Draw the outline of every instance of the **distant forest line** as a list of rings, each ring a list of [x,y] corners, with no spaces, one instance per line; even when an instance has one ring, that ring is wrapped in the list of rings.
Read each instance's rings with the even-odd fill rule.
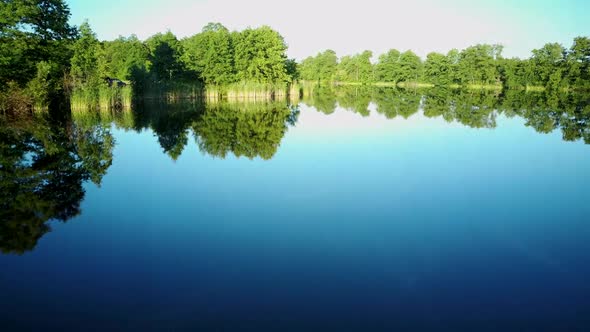
[[[0,3],[0,15],[3,19],[0,29],[0,106],[3,111],[44,108],[58,96],[74,96],[77,104],[86,105],[100,104],[103,99],[111,105],[114,99],[125,105],[130,103],[131,96],[154,95],[175,92],[201,97],[207,93],[222,96],[232,91],[261,91],[271,97],[277,94],[298,93],[292,87],[302,82],[317,84],[339,84],[427,86],[441,86],[475,88],[524,89],[555,91],[590,90],[590,37],[577,37],[568,49],[557,43],[549,43],[533,51],[529,59],[503,58],[501,45],[480,44],[461,50],[452,50],[445,54],[432,52],[424,60],[411,51],[400,52],[394,49],[379,56],[377,63],[371,63],[374,54],[370,51],[339,57],[333,50],[327,50],[298,62],[287,57],[287,43],[278,32],[267,26],[236,31],[230,31],[220,23],[209,23],[199,33],[179,40],[171,31],[156,34],[143,41],[134,36],[117,38],[111,41],[100,41],[87,22],[78,27],[69,25],[70,10],[62,0],[8,0]]]

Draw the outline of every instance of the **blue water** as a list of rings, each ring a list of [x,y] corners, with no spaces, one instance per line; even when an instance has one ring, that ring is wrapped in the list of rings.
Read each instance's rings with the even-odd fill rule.
[[[270,160],[241,158],[229,153],[225,159],[201,152],[192,134],[177,161],[164,154],[152,129],[133,131],[110,125],[115,142],[112,164],[100,187],[87,181],[80,215],[65,223],[51,222],[52,231],[39,240],[34,250],[21,255],[0,255],[0,330],[5,331],[328,331],[590,331],[590,144],[563,141],[559,129],[544,135],[525,125],[526,119],[499,114],[494,129],[476,129],[416,113],[407,118],[388,119],[373,110],[368,117],[340,108],[328,116],[302,103],[297,124],[288,128],[275,155]]]

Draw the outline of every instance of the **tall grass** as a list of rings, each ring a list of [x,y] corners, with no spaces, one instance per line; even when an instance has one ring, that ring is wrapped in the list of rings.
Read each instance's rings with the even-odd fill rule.
[[[241,100],[251,100],[255,101],[260,100],[284,100],[288,95],[288,87],[286,83],[275,83],[277,84],[269,83],[247,82],[239,82],[224,87],[225,95],[228,100],[234,99]]]
[[[71,106],[73,110],[98,109],[123,109],[131,107],[133,98],[132,86],[116,87],[100,86],[98,87],[80,87],[73,90],[70,97]]]
[[[182,81],[168,81],[164,82],[155,82],[146,85],[142,91],[137,91],[135,96],[150,100],[173,101],[177,101],[185,99],[202,99],[204,95],[203,86],[200,82]]]

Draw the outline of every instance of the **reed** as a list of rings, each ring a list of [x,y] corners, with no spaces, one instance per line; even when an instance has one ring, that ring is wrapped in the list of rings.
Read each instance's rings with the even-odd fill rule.
[[[471,90],[502,90],[503,88],[503,86],[498,84],[467,84],[469,85],[465,85],[464,87]]]
[[[528,84],[525,88],[525,91],[528,92],[541,92],[546,90],[545,87],[541,86],[528,86]]]
[[[400,82],[396,84],[398,87],[407,88],[432,88],[436,85],[430,83],[410,82]]]
[[[170,81],[164,82],[152,83],[146,86],[142,91],[137,91],[136,96],[146,99],[169,101],[177,101],[185,99],[202,99],[205,95],[204,87],[200,82],[188,81]]]
[[[134,128],[135,118],[134,120],[133,112],[131,108],[127,109],[118,110],[114,111],[114,122],[118,128],[121,128],[126,130],[130,130]]]
[[[97,86],[99,87],[80,87],[73,90],[70,96],[70,101],[72,109],[76,110],[93,109],[117,109],[130,108],[133,100],[133,91],[131,86],[117,87]]]
[[[287,85],[283,83],[278,84],[251,82],[240,82],[238,83],[231,84],[225,87],[225,97],[229,100],[233,99],[242,100],[249,100],[253,101],[262,100],[273,100],[278,97],[279,98],[284,97],[286,94]]]

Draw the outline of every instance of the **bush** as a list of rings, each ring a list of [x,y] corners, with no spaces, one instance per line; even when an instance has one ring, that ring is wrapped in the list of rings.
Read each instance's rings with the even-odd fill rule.
[[[26,92],[26,91],[19,87],[16,82],[9,82],[6,89],[0,93],[0,110],[5,114],[18,114],[31,113],[33,106],[33,100]]]

